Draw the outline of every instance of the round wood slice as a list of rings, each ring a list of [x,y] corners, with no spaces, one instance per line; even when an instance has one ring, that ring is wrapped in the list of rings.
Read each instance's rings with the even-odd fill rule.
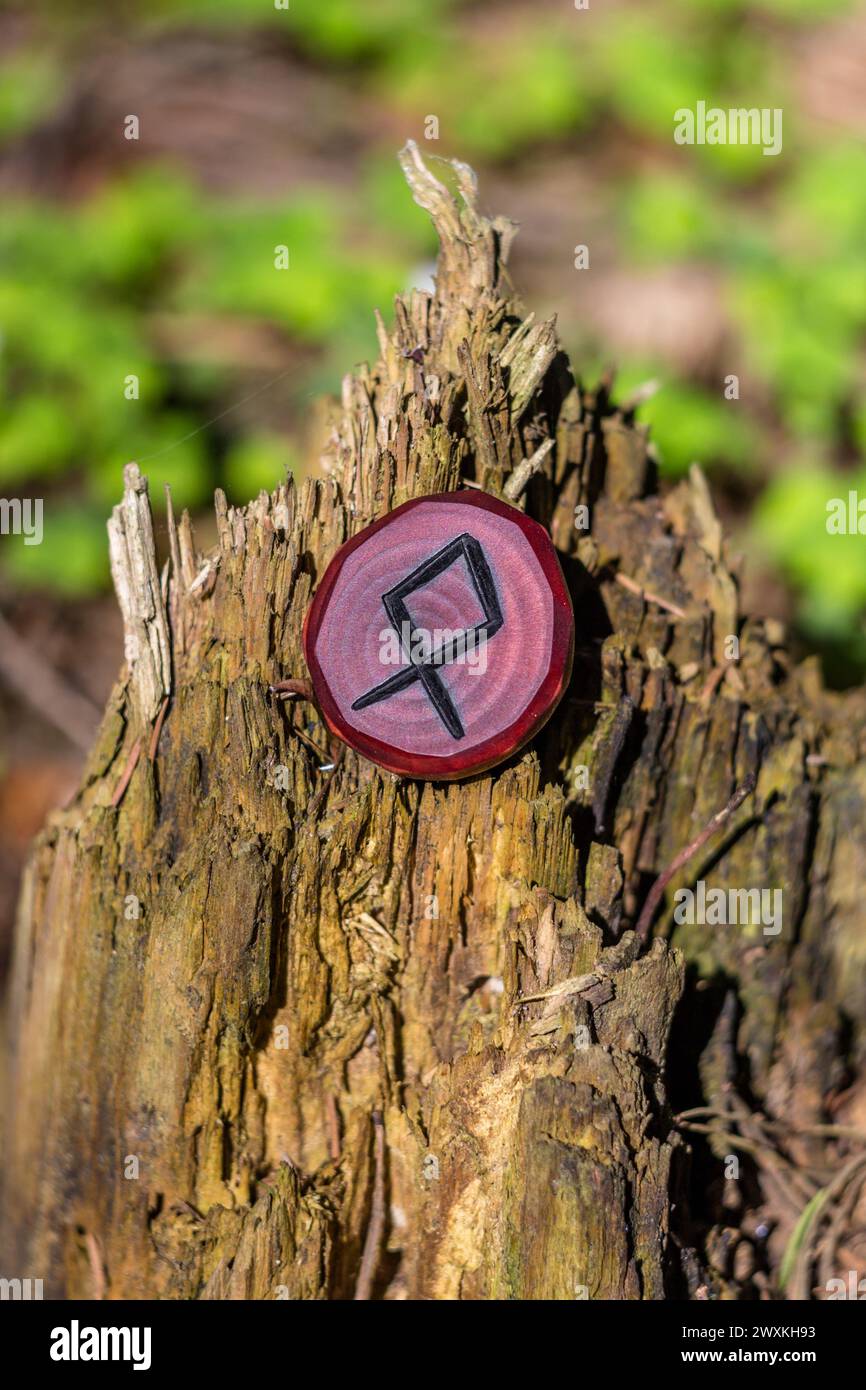
[[[519,510],[476,489],[412,499],[360,532],[339,549],[318,587],[304,626],[304,647],[315,696],[330,730],[365,757],[399,775],[433,780],[463,778],[507,759],[533,736],[551,714],[569,681],[573,649],[573,610],[557,556],[546,530]]]

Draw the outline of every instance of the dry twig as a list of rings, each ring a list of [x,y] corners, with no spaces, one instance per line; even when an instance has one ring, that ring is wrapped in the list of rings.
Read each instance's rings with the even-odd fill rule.
[[[659,903],[668,884],[674,876],[707,842],[729,819],[756,787],[756,775],[750,773],[723,809],[714,816],[695,839],[678,854],[664,872],[658,876],[649,892],[635,929],[639,939],[645,942]]]

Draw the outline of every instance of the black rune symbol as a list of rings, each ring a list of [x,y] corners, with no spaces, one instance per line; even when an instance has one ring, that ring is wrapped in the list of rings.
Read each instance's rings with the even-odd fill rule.
[[[410,664],[357,699],[352,706],[352,710],[360,710],[387,699],[420,680],[444,725],[455,739],[463,738],[464,730],[453,701],[437,669],[455,659],[457,652],[466,650],[469,643],[491,637],[503,626],[503,617],[492,573],[480,543],[468,533],[463,533],[415,569],[399,583],[382,596],[382,602]],[[412,593],[429,583],[459,560],[465,558],[471,579],[485,617],[484,622],[452,634],[450,639],[424,658],[415,656],[414,628],[405,600]]]

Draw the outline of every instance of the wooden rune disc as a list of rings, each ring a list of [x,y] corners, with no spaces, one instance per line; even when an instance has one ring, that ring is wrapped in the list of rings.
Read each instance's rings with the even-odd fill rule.
[[[315,697],[330,730],[365,757],[399,775],[434,780],[457,779],[488,768],[511,756],[537,732],[558,704],[570,676],[573,648],[573,606],[548,532],[516,508],[475,489],[412,499],[360,532],[338,550],[319,585],[304,626],[304,648]]]

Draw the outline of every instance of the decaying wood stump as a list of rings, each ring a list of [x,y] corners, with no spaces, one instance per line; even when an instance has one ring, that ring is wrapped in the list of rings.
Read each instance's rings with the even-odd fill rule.
[[[14,1101],[6,1164],[5,1220],[16,1271],[43,1279],[49,1296],[206,1298],[647,1299],[800,1293],[864,1256],[855,1239],[864,1122],[866,699],[824,692],[813,664],[794,669],[773,626],[741,616],[724,541],[700,471],[661,498],[645,431],[608,394],[576,385],[551,323],[524,316],[505,272],[513,225],[480,215],[472,171],[456,163],[454,198],[408,145],[401,158],[413,196],[431,214],[442,242],[436,292],[398,300],[392,330],[379,321],[380,362],[346,378],[316,479],[232,509],[217,493],[218,548],[199,555],[188,518],[170,522],[170,561],[159,578],[145,481],[132,464],[110,528],[114,575],[126,623],[127,657],[74,803],[53,816],[34,848],[21,898],[13,981]],[[401,501],[467,483],[519,501],[550,529],[574,597],[577,650],[572,685],[550,725],[513,764],[456,786],[401,781],[349,754],[327,773],[327,731],[310,705],[275,703],[269,682],[304,674],[299,637],[314,586],[340,542]],[[674,925],[671,892],[701,878],[716,886],[783,890],[783,927]],[[674,878],[645,951],[632,931],[649,885],[754,771],[758,787],[701,855]],[[824,1210],[851,1219],[790,1236],[810,1195],[846,1172]]]

